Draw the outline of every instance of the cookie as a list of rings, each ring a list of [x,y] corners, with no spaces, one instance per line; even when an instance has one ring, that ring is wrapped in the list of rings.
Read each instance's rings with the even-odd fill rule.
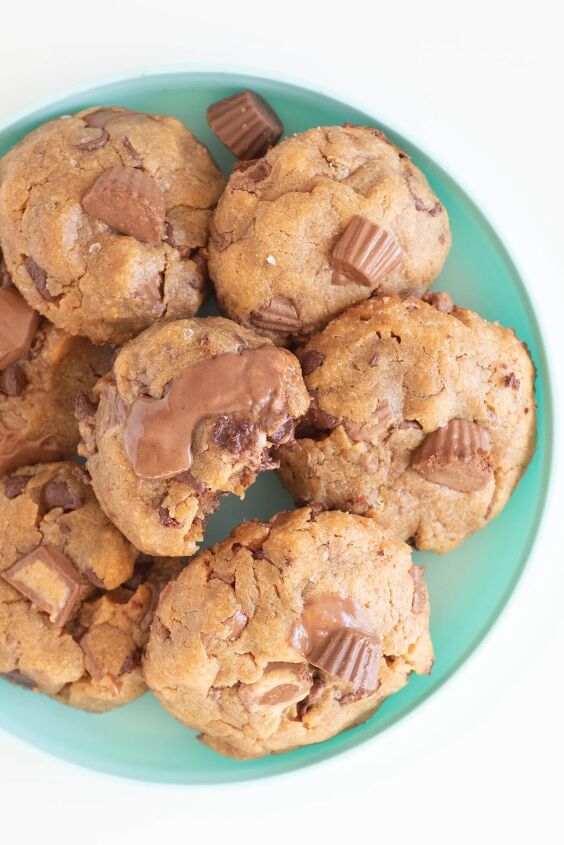
[[[222,190],[225,181],[205,147],[177,119],[116,108],[93,108],[44,124],[24,138],[0,162],[0,237],[7,265],[16,286],[31,305],[65,332],[87,336],[97,342],[123,343],[160,318],[189,317],[196,313],[205,296],[206,264],[202,249],[207,245],[210,214]]]
[[[279,448],[280,477],[296,498],[374,516],[399,538],[413,542],[418,548],[444,552],[457,547],[470,533],[484,526],[502,510],[531,459],[535,436],[534,368],[527,350],[512,331],[454,305],[446,293],[432,293],[423,300],[392,297],[376,298],[354,307],[330,323],[301,352],[302,367],[312,404],[294,443]]]
[[[286,139],[257,160],[237,164],[213,216],[209,252],[209,268],[223,314],[270,337],[276,343],[285,344],[317,330],[349,306],[378,293],[423,293],[440,271],[450,247],[448,214],[408,155],[391,143],[377,128],[347,125],[312,129]]]
[[[404,686],[411,672],[429,673],[434,659],[429,632],[429,604],[422,568],[413,566],[408,545],[397,541],[371,519],[339,512],[320,512],[318,508],[305,508],[276,516],[268,523],[250,522],[237,527],[228,539],[199,555],[181,575],[164,589],[154,616],[144,662],[145,680],[167,710],[186,725],[202,732],[200,738],[219,753],[240,758],[252,758],[322,741],[366,719],[386,697]]]
[[[139,552],[127,542],[101,512],[82,467],[64,462],[22,468],[0,481],[0,676],[56,697],[76,707],[99,712],[128,702],[142,693],[145,688],[140,669],[140,656],[160,586],[181,568],[178,561],[158,561],[152,566],[140,560],[137,571],[133,570]]]
[[[72,337],[42,318],[28,306],[14,287],[7,284],[0,288],[0,476],[24,464],[53,461],[74,454],[79,438],[77,421],[74,414],[76,398],[79,394],[89,392],[95,383],[110,367],[113,350],[110,346],[95,346],[86,338]]]
[[[220,317],[166,322],[148,329],[124,347],[116,357],[111,373],[96,385],[93,398],[85,401],[80,427],[83,440],[81,452],[86,458],[96,494],[105,513],[138,548],[148,554],[181,555],[194,553],[203,535],[206,517],[218,507],[220,494],[230,492],[242,496],[260,470],[275,467],[268,450],[293,438],[295,421],[307,411],[308,399],[297,358],[254,333]]]

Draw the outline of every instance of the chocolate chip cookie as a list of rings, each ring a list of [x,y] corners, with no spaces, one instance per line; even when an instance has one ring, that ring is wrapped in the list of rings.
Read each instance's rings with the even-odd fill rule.
[[[534,368],[527,350],[511,330],[485,320],[473,312],[454,306],[446,293],[426,294],[427,301],[394,297],[376,298],[354,307],[330,323],[325,330],[310,340],[300,357],[312,404],[294,443],[279,448],[280,476],[295,497],[374,516],[400,539],[411,539],[418,548],[445,552],[458,546],[467,536],[494,518],[504,507],[533,455],[535,430]]]
[[[120,108],[93,108],[49,122],[29,134],[6,155],[0,165],[0,237],[8,268],[17,287],[32,306],[66,332],[87,336],[97,342],[123,342],[159,319],[194,315],[205,297],[206,265],[202,250],[207,244],[210,213],[222,190],[225,181],[205,147],[176,118],[145,114]]]
[[[177,560],[150,563],[141,560],[135,572],[134,566],[138,553],[101,512],[82,467],[64,462],[22,468],[0,481],[0,675],[16,683],[45,692],[77,707],[98,712],[128,702],[145,690],[140,668],[140,657],[160,585],[181,568]]]
[[[240,758],[252,758],[321,741],[368,718],[385,698],[404,686],[411,672],[429,673],[434,659],[429,632],[429,605],[423,569],[412,565],[409,546],[396,540],[371,519],[340,512],[320,512],[320,508],[305,508],[276,516],[269,523],[249,522],[236,528],[228,539],[201,554],[163,591],[154,618],[143,666],[147,683],[167,709],[183,723],[202,732],[200,739],[220,753]]]
[[[269,449],[293,438],[295,420],[307,412],[308,398],[297,359],[258,335],[221,317],[172,321],[151,327],[125,346],[116,357],[112,371],[95,386],[93,398],[85,400],[80,427],[83,439],[81,453],[86,456],[96,494],[105,513],[138,548],[149,554],[194,554],[203,534],[206,517],[218,507],[220,494],[230,492],[242,496],[260,470],[274,468]]]
[[[23,300],[15,287],[7,284],[0,288],[0,476],[24,464],[53,461],[74,453],[79,439],[78,428],[74,413],[76,399],[79,394],[89,392],[95,383],[110,367],[113,350],[108,346],[95,346],[85,338],[70,336],[41,317]]]
[[[404,153],[375,128],[348,125],[313,129],[286,139],[257,160],[237,163],[213,217],[209,250],[209,266],[220,305],[225,315],[282,343],[322,328],[334,315],[375,293],[423,293],[440,271],[450,247],[449,221],[445,209],[431,190],[423,174]]]

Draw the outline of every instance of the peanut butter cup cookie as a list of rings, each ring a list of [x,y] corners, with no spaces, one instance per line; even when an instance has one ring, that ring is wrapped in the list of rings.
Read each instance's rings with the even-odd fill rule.
[[[240,758],[252,758],[321,741],[368,718],[385,697],[402,688],[411,672],[429,673],[434,659],[429,633],[429,603],[422,569],[412,565],[409,546],[392,538],[372,520],[339,512],[322,512],[314,507],[277,515],[270,523],[248,522],[236,528],[228,539],[201,554],[161,595],[152,626],[144,664],[146,681],[168,711],[188,726],[201,731],[201,739],[220,753]]]
[[[98,712],[126,703],[141,694],[145,688],[140,669],[140,658],[160,586],[181,569],[178,561],[139,562],[137,569],[133,570],[138,553],[102,514],[82,468],[69,463],[56,463],[22,468],[0,481],[0,677],[52,695],[74,706]]]
[[[0,476],[24,464],[57,460],[75,453],[79,437],[74,411],[77,396],[90,390],[98,379],[109,369],[113,350],[107,346],[95,346],[86,338],[72,337],[54,326],[31,309],[12,285],[0,286]]]
[[[425,300],[385,297],[361,303],[334,320],[301,351],[302,368],[312,403],[295,442],[279,449],[281,480],[298,499],[373,515],[400,539],[411,539],[418,548],[445,552],[458,546],[467,536],[494,518],[503,509],[533,454],[535,430],[534,368],[526,347],[511,330],[489,322],[474,313],[454,306],[446,293],[432,293]]]
[[[450,233],[447,213],[431,190],[425,178],[406,153],[392,144],[377,128],[347,125],[312,129],[284,140],[261,158],[237,164],[213,217],[209,250],[209,265],[220,305],[227,316],[283,344],[298,336],[321,329],[335,314],[375,293],[423,293],[440,271],[450,247]]]
[[[206,270],[202,249],[207,245],[210,213],[222,190],[225,181],[205,147],[176,118],[145,114],[120,108],[94,108],[46,123],[28,135],[5,156],[0,165],[0,236],[8,268],[18,289],[33,307],[70,334],[86,335],[96,342],[123,342],[162,317],[172,318],[194,315],[205,296]]]
[[[231,492],[241,496],[260,470],[274,468],[269,449],[293,438],[295,421],[307,411],[308,399],[297,358],[252,332],[222,318],[171,321],[154,326],[123,347],[114,362],[112,372],[95,386],[93,400],[85,398],[81,410],[82,453],[86,456],[95,492],[104,511],[134,544],[147,554],[193,554],[202,538],[206,517],[218,507],[220,494]]]

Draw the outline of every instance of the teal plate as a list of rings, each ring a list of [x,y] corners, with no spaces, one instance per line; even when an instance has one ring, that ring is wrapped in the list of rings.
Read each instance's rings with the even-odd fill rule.
[[[553,427],[548,369],[540,330],[528,295],[514,264],[487,220],[460,187],[421,150],[368,115],[328,96],[278,81],[226,73],[180,72],[146,76],[114,82],[73,94],[34,111],[0,131],[0,155],[4,153],[28,131],[47,119],[92,105],[118,104],[143,111],[173,114],[183,120],[208,147],[227,173],[233,160],[206,126],[206,107],[212,102],[247,86],[261,93],[278,112],[288,134],[319,125],[341,124],[346,121],[379,125],[395,142],[405,148],[424,172],[449,213],[453,236],[453,248],[435,288],[448,290],[460,305],[480,312],[485,317],[513,327],[530,348],[538,370],[537,391],[539,416],[538,445],[535,457],[504,513],[457,550],[444,556],[416,552],[417,560],[427,565],[432,611],[431,630],[437,658],[431,677],[413,676],[405,688],[387,700],[369,721],[322,744],[256,761],[238,762],[216,755],[164,711],[150,694],[119,710],[98,717],[81,712],[0,681],[0,728],[40,749],[64,759],[106,773],[162,783],[204,784],[236,782],[284,773],[320,762],[373,738],[414,710],[457,670],[487,634],[507,602],[523,570],[539,526],[549,482]],[[224,538],[235,525],[247,518],[267,519],[293,504],[273,473],[263,473],[242,502],[230,496],[210,521],[205,541],[208,545]]]

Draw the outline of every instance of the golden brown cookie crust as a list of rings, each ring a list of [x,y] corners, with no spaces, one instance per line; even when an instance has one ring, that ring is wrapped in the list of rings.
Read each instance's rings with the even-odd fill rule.
[[[372,520],[349,514],[305,508],[276,516],[270,523],[248,522],[235,529],[228,539],[201,554],[162,594],[153,623],[144,663],[146,681],[167,709],[183,723],[202,732],[201,739],[220,753],[248,759],[318,742],[366,719],[386,696],[403,687],[411,671],[428,673],[434,658],[428,629],[429,605],[421,570],[412,566],[409,546],[395,540]],[[315,668],[291,642],[292,632],[306,605],[328,595],[357,602],[365,614],[365,622],[380,645],[377,689],[367,694],[358,690],[349,682]]]
[[[374,293],[422,293],[440,272],[450,246],[450,232],[447,214],[420,171],[405,154],[374,128],[347,125],[312,129],[284,140],[259,160],[236,167],[215,212],[211,229],[209,266],[223,314],[270,337],[277,343],[287,343],[291,338],[321,329],[333,316]],[[362,215],[398,239],[402,259],[384,278],[369,286],[355,282],[335,285],[331,260],[332,250],[354,215]],[[281,306],[285,319],[280,323]]]
[[[279,448],[280,477],[296,498],[367,514],[371,513],[401,539],[413,538],[417,547],[443,552],[455,548],[472,532],[483,526],[503,509],[533,454],[535,435],[534,368],[525,345],[518,340],[513,331],[486,321],[473,312],[449,305],[445,294],[434,294],[435,306],[414,298],[382,297],[359,304],[332,322],[323,332],[311,339],[301,354],[306,382],[313,404],[296,443]],[[492,449],[482,460],[491,463],[491,474],[482,465],[484,484],[478,479],[478,489],[466,492],[434,482],[417,470],[418,451],[426,437],[455,419],[477,424]]]
[[[206,246],[210,214],[224,186],[224,179],[205,147],[175,118],[115,109],[110,120],[102,120],[102,125],[89,125],[102,110],[94,108],[44,124],[27,136],[4,157],[0,165],[0,236],[7,265],[14,282],[30,304],[68,333],[85,335],[97,342],[124,342],[159,318],[184,317],[194,315],[205,297],[205,261],[200,250]],[[140,169],[164,192],[166,211],[163,240],[155,245],[116,231],[83,209],[82,200],[102,173],[112,167]]]
[[[242,448],[223,444],[216,434],[217,416],[203,419],[195,429],[192,441],[193,460],[188,473],[169,478],[142,478],[137,475],[125,449],[124,432],[128,410],[140,396],[162,398],[171,382],[192,366],[204,360],[218,359],[225,354],[244,354],[246,350],[274,349],[270,341],[223,318],[198,318],[190,320],[172,321],[152,327],[125,346],[115,359],[112,372],[96,386],[93,414],[83,419],[80,425],[83,441],[81,452],[86,457],[95,492],[105,513],[135,545],[147,554],[193,554],[202,538],[206,517],[218,507],[220,494],[231,492],[241,496],[260,470],[273,467],[267,451],[277,442],[273,432],[269,433],[263,428],[259,417],[250,421],[254,424],[251,442]],[[277,350],[283,357],[281,410],[288,425],[285,437],[292,437],[294,421],[306,412],[308,401],[298,361],[287,350]],[[261,410],[253,409],[253,417]]]

